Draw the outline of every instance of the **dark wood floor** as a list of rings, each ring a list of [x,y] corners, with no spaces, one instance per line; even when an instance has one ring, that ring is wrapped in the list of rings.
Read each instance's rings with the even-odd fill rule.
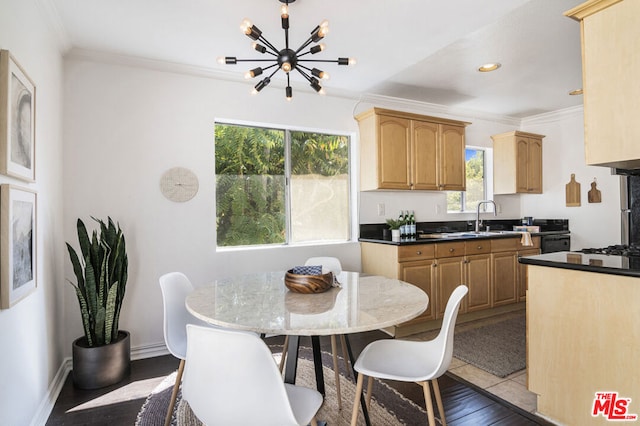
[[[135,398],[135,393],[130,389],[136,382],[166,375],[177,369],[179,361],[171,356],[163,356],[133,361],[130,375],[125,381],[113,386],[97,390],[81,390],[74,387],[69,375],[46,424],[48,426],[75,425],[133,425],[146,396]],[[457,377],[447,374],[439,379],[447,423],[452,426],[465,425],[549,425],[544,420],[522,410]],[[349,336],[353,352],[357,355],[371,341],[389,337],[382,332],[376,331]],[[386,382],[424,408],[424,398],[420,387],[412,383]],[[133,395],[134,399],[88,408],[81,407],[100,398],[116,397],[120,394]],[[321,342],[323,350],[330,351],[329,340],[323,338]],[[268,344],[278,344],[282,341],[280,337],[268,338]],[[310,342],[304,337],[300,343],[310,346]]]

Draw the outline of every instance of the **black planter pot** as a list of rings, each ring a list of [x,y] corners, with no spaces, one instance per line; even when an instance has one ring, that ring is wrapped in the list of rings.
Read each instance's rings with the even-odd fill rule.
[[[72,374],[74,385],[79,388],[84,389],[95,389],[111,385],[119,382],[129,375],[130,371],[130,333],[126,331],[120,330],[116,341],[108,345],[93,347],[87,347],[86,337],[77,338],[73,343],[73,369]]]

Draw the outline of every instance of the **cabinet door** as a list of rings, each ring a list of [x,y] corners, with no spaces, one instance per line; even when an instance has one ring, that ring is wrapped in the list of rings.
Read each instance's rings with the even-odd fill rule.
[[[409,162],[410,156],[410,121],[406,119],[381,115],[379,119],[378,161],[379,161],[378,169],[379,189],[410,189],[410,166]],[[375,167],[375,165],[369,165],[369,167]]]
[[[438,124],[413,120],[412,125],[412,185],[413,189],[424,190],[438,190],[438,184],[437,167]]]
[[[527,184],[529,194],[530,193],[542,193],[542,140],[529,138],[528,149],[528,153]]]
[[[399,279],[415,285],[425,291],[429,297],[429,302],[427,310],[424,313],[405,324],[409,324],[426,320],[431,320],[435,319],[435,312],[436,296],[434,274],[434,261],[418,261],[416,262],[404,262],[399,265]]]
[[[529,187],[528,178],[529,174],[528,171],[529,141],[527,137],[518,136],[516,140],[516,192],[521,193],[525,193],[529,192]]]
[[[479,255],[467,256],[465,262],[466,285],[468,286],[469,290],[467,298],[467,312],[491,308],[491,254],[484,254]]]
[[[465,131],[464,127],[449,125],[440,125],[439,162],[439,189],[443,190],[464,191],[466,186],[465,151]]]
[[[437,283],[437,289],[436,318],[442,318],[449,298],[455,288],[464,283],[465,276],[464,271],[464,257],[450,257],[452,258],[437,259],[437,267],[436,271]],[[464,299],[460,306],[459,313],[466,313],[466,302]]]
[[[516,303],[517,299],[517,277],[518,273],[517,266],[517,252],[503,252],[492,254],[492,270],[493,298],[492,302],[494,307],[507,304]]]
[[[517,285],[518,293],[518,301],[521,302],[526,300],[526,292],[528,288],[527,269],[527,265],[525,264],[518,263],[518,281]],[[527,256],[531,256],[540,254],[540,249],[530,249],[528,250],[523,250],[518,252],[518,257]]]

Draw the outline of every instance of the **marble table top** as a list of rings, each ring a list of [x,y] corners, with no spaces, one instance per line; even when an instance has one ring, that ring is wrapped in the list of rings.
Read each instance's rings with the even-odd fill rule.
[[[198,288],[186,297],[186,307],[195,317],[214,325],[269,334],[307,335],[329,335],[353,333],[373,330],[396,325],[414,318],[426,310],[429,300],[427,294],[416,286],[399,280],[378,276],[362,276],[358,273],[343,271],[338,277],[341,287],[335,287],[321,294],[303,294],[291,292],[284,285],[284,271],[252,274],[216,280],[212,285]]]

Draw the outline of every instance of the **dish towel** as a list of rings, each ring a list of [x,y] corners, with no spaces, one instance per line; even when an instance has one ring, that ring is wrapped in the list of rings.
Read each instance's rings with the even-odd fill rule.
[[[531,235],[529,232],[521,232],[522,237],[521,238],[521,244],[524,246],[533,246]]]

